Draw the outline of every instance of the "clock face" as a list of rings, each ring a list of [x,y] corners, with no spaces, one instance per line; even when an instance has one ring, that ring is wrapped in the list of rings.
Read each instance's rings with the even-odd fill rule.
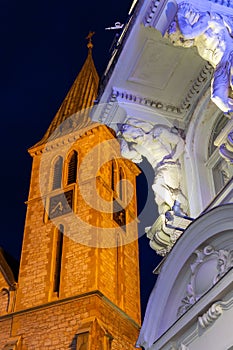
[[[126,220],[126,212],[124,208],[115,200],[113,206],[114,211],[113,214],[113,219],[118,225],[122,227],[123,230],[125,230]]]
[[[49,218],[52,219],[59,216],[69,213],[72,211],[73,203],[73,192],[74,191],[70,190],[69,191],[59,194],[50,198],[49,209]]]

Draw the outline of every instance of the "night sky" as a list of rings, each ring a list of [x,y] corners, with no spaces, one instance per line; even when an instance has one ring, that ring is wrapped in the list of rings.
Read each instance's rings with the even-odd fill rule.
[[[115,31],[105,31],[105,27],[113,26],[118,21],[125,23],[132,0],[104,0],[100,1],[56,0],[25,1],[13,0],[2,0],[0,15],[1,41],[0,49],[1,73],[0,85],[1,93],[1,174],[1,187],[2,199],[0,203],[1,211],[1,228],[0,245],[18,260],[20,255],[26,208],[24,203],[27,199],[30,178],[31,162],[27,149],[41,139],[86,59],[87,51],[85,38],[90,30],[95,31],[93,56],[98,73],[102,75],[110,57],[109,49],[114,39]],[[148,246],[148,240],[144,235],[140,240],[140,254],[143,313],[145,308],[145,303],[155,280],[152,271],[158,263],[155,252]],[[151,225],[155,218],[156,209],[150,205],[147,210],[147,226]],[[143,230],[145,218],[141,218],[142,222],[138,230]],[[141,175],[139,188],[145,180]],[[143,206],[143,197],[139,205]]]

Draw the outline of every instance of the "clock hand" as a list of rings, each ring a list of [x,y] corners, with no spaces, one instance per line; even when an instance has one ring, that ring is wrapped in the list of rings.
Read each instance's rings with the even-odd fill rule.
[[[53,214],[58,208],[60,212],[61,211],[63,210],[63,206],[61,201],[59,201],[55,207],[51,210],[51,214]]]

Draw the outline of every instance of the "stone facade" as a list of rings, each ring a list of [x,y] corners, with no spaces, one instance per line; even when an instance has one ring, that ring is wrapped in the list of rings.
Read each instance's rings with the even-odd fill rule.
[[[104,349],[127,349],[133,348],[137,338],[140,321],[140,304],[138,254],[136,204],[135,192],[125,209],[126,213],[126,229],[121,228],[113,219],[112,212],[104,213],[98,207],[93,208],[85,200],[85,193],[90,190],[90,182],[95,180],[97,185],[97,192],[101,194],[101,198],[109,203],[117,196],[117,191],[111,190],[111,161],[105,163],[101,166],[97,166],[100,170],[94,180],[92,171],[96,166],[96,161],[95,157],[82,167],[84,185],[81,192],[79,182],[72,184],[74,193],[72,213],[61,215],[51,221],[45,209],[48,201],[56,194],[66,191],[64,187],[53,191],[49,190],[53,151],[37,150],[38,146],[32,151],[33,159],[31,182],[28,205],[17,292],[16,303],[12,313],[7,314],[2,309],[1,328],[5,334],[1,335],[0,349],[4,346],[10,338],[22,336],[22,349],[78,349],[77,334],[80,330],[81,324],[89,322],[88,332],[90,333],[87,349],[98,349],[102,341],[106,343]],[[79,137],[71,147],[78,151],[80,165],[85,156],[97,145],[109,140],[111,145],[105,148],[104,159],[111,159],[112,154],[117,159],[116,164],[123,168],[126,179],[135,187],[135,177],[138,173],[138,169],[126,159],[118,158],[120,154],[119,145],[111,131],[104,125],[96,125],[85,133],[79,133]],[[54,232],[59,224],[65,225],[64,233],[59,293],[53,291]],[[109,336],[103,334],[103,339],[96,338],[93,323],[96,320]],[[44,174],[48,187],[46,191],[47,195],[41,194],[40,176],[43,183]],[[104,239],[100,229],[105,229],[108,236],[110,246],[100,244]],[[67,145],[56,148],[56,152],[65,157]],[[46,172],[41,175],[41,166],[42,158],[48,168]],[[78,214],[80,226],[78,228],[73,216],[74,212]],[[85,242],[80,241],[77,231],[81,232],[81,236],[85,235]],[[63,183],[66,183],[65,176],[65,170],[63,167]],[[101,152],[101,147],[97,147],[97,153]],[[118,167],[113,175],[117,176]],[[100,237],[99,241],[95,239],[96,235]],[[108,147],[109,154],[105,153]]]
[[[90,106],[96,93],[97,77],[89,46],[88,57],[81,72],[64,102],[66,106],[58,112],[43,139],[28,151],[33,160],[18,283],[14,281],[8,265],[0,260],[0,349],[29,350],[46,350],[77,349],[87,350],[134,349],[138,335],[140,322],[140,302],[137,221],[135,182],[139,171],[134,164],[120,156],[120,147],[113,131],[106,126],[91,122],[87,113],[69,115],[70,104],[74,113],[80,106],[73,108],[74,101],[81,101],[79,94],[80,79],[89,79],[89,92],[84,97],[85,107]],[[90,84],[90,75],[93,80]]]
[[[89,333],[88,347],[84,349],[133,349],[138,334],[137,325],[133,320],[128,318],[119,308],[113,307],[111,302],[100,293],[94,292],[92,293],[45,304],[37,307],[7,315],[1,318],[1,330],[0,347],[2,350],[10,339],[22,336],[22,347],[19,349],[49,349],[80,349],[77,345],[78,334]],[[103,333],[98,337],[98,329],[93,325],[97,321],[101,326]],[[102,347],[105,342],[106,344]]]

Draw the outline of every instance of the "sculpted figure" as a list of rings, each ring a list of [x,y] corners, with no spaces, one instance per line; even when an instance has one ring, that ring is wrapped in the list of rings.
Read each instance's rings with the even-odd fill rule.
[[[140,163],[144,157],[148,160],[154,170],[155,177],[152,187],[155,197],[155,201],[158,206],[159,214],[165,214],[167,211],[172,209],[175,200],[179,202],[183,210],[187,209],[187,201],[181,189],[180,182],[180,169],[181,167],[179,159],[184,150],[184,141],[178,134],[177,129],[169,127],[165,125],[157,125],[153,127],[150,123],[141,122],[131,117],[121,128],[121,151],[122,155],[136,163]]]
[[[213,101],[223,112],[228,113],[233,111],[233,93],[232,89],[233,85],[233,37],[232,33],[233,23],[233,18],[222,16],[216,13],[200,12],[187,2],[184,2],[179,5],[177,13],[177,17],[176,21],[172,23],[168,31],[168,35],[173,43],[176,45],[187,47],[196,46],[199,54],[202,58],[208,61],[214,68],[214,73],[211,86],[211,98]]]

